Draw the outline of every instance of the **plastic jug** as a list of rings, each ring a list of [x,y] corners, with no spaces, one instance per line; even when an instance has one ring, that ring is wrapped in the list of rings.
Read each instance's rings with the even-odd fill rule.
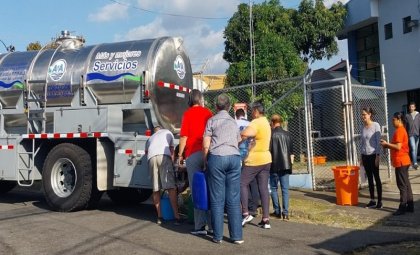
[[[170,200],[168,195],[167,192],[163,192],[160,203],[161,217],[165,220],[171,220],[175,219],[172,207],[171,206]]]
[[[194,208],[202,210],[208,210],[209,209],[209,205],[208,192],[206,178],[204,172],[200,171],[198,171],[194,173],[193,177],[192,192],[192,196],[194,204]]]

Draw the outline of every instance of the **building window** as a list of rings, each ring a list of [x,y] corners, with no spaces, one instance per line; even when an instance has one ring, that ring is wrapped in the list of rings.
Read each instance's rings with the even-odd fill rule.
[[[389,23],[384,25],[385,35],[385,40],[391,39],[393,36],[392,27],[392,23]]]
[[[380,65],[379,43],[378,32],[378,24],[374,22],[374,24],[364,27],[356,31],[356,37],[357,63],[358,75],[357,80],[363,84],[367,84],[373,82],[381,80]]]
[[[412,32],[412,26],[409,26],[409,24],[411,20],[411,16],[410,16],[403,18],[403,32],[404,34]]]

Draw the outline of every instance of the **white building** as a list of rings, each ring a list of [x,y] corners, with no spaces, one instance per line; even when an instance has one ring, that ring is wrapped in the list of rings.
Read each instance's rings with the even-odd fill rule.
[[[419,25],[420,13],[420,0],[351,0],[346,4],[348,12],[345,27],[339,34],[339,39],[348,38],[349,61],[353,67],[351,72],[353,76],[362,83],[381,85],[380,63],[385,65],[386,83],[388,95],[388,110],[390,115],[398,111],[406,111],[408,102],[415,102],[419,111],[420,107],[420,29]]]

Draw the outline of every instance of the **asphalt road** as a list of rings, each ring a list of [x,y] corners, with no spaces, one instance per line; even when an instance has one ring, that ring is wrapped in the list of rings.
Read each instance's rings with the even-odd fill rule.
[[[260,219],[256,219],[244,228],[244,244],[236,245],[229,242],[227,227],[225,223],[225,238],[222,244],[213,244],[210,236],[201,237],[193,236],[188,232],[194,227],[187,223],[180,226],[175,226],[171,223],[166,223],[160,226],[155,223],[155,216],[154,209],[150,203],[133,206],[120,207],[114,204],[105,197],[101,200],[97,209],[70,213],[62,213],[50,211],[45,202],[41,192],[14,190],[0,197],[0,254],[112,254],[242,254],[339,254],[367,245],[376,243],[397,242],[401,240],[417,239],[413,236],[372,230],[356,231],[354,230],[290,222],[285,222],[275,219],[271,221],[272,229],[266,230],[259,228],[255,225]]]

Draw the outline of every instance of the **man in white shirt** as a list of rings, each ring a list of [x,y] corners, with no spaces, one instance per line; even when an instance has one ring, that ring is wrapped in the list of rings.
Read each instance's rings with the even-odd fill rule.
[[[175,225],[180,225],[181,221],[178,211],[177,199],[177,195],[175,181],[173,161],[174,157],[174,136],[169,130],[163,129],[159,126],[154,127],[154,134],[150,137],[146,143],[146,152],[148,161],[149,169],[151,173],[153,184],[153,202],[157,211],[158,216],[157,220],[157,224],[161,224],[163,220],[161,216],[160,205],[160,189],[168,190],[169,197],[176,221],[175,220]]]
[[[417,154],[419,142],[420,120],[420,116],[419,112],[416,111],[416,105],[414,102],[410,102],[409,105],[408,112],[405,117],[406,119],[406,130],[408,134],[409,138],[410,154],[411,159],[413,168],[417,170],[418,166],[417,159]]]

